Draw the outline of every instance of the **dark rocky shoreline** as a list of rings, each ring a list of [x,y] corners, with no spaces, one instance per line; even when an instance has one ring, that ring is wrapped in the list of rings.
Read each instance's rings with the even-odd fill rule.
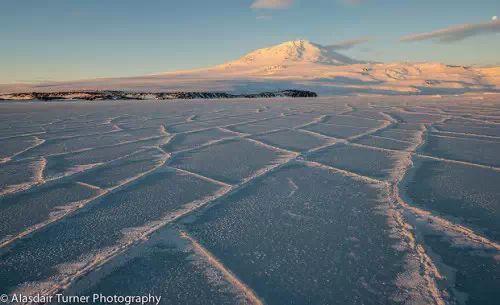
[[[265,92],[250,94],[233,94],[225,92],[138,92],[116,91],[77,91],[55,92],[38,92],[22,93],[0,94],[0,100],[39,100],[43,101],[58,100],[87,100],[91,101],[98,100],[160,100],[185,99],[221,99],[244,98],[273,98],[277,97],[306,98],[317,97],[316,92],[301,90],[281,90],[283,91]]]

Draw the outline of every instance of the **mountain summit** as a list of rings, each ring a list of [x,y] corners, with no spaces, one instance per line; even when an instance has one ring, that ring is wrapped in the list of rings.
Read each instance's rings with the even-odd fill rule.
[[[110,90],[148,92],[228,92],[232,94],[253,94],[259,92],[293,89],[314,91],[322,95],[349,94],[458,94],[470,92],[500,92],[500,67],[485,68],[447,65],[438,63],[380,63],[359,61],[338,53],[331,47],[321,45],[305,40],[294,40],[253,51],[242,57],[213,67],[193,70],[168,72],[145,76],[121,78],[112,78],[64,82],[45,83],[36,85],[28,84],[0,85],[0,93],[21,92],[44,92],[86,90]]]
[[[251,65],[255,66],[270,65],[281,65],[303,63],[311,63],[329,65],[346,65],[350,64],[361,63],[361,61],[354,60],[348,57],[335,52],[331,48],[316,44],[306,40],[295,40],[293,41],[289,41],[270,47],[256,50],[244,56],[237,60],[225,64],[225,66]]]

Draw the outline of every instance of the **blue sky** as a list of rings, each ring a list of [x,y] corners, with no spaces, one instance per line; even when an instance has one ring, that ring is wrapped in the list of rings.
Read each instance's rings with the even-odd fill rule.
[[[1,0],[0,5],[0,83],[35,82],[50,80],[68,80],[99,77],[128,76],[214,65],[243,55],[251,50],[298,38],[307,39],[320,44],[333,44],[352,39],[369,38],[368,42],[340,52],[359,59],[383,61],[438,61],[451,64],[482,65],[500,64],[500,36],[498,27],[483,30],[483,26],[464,39],[442,41],[427,33],[462,24],[479,24],[491,22],[492,17],[500,14],[500,0],[471,1],[467,0],[446,1],[442,0],[294,0],[252,0],[146,0]],[[402,37],[421,33],[425,36],[410,37],[409,41],[401,41]]]

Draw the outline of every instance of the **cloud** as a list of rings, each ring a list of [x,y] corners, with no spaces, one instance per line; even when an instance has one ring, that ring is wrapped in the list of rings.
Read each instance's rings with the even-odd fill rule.
[[[255,0],[250,7],[256,9],[285,9],[289,7],[293,4],[293,0]]]
[[[466,24],[458,25],[430,32],[424,33],[412,34],[403,37],[399,40],[407,42],[411,41],[434,40],[440,42],[452,42],[462,40],[474,36],[484,34],[492,33],[496,33],[500,32],[500,21],[495,19],[491,20],[492,21],[482,23]]]
[[[332,45],[327,46],[328,48],[336,50],[343,50],[352,48],[356,46],[367,42],[371,40],[371,38],[369,37],[363,37],[359,38],[350,40],[342,41]]]

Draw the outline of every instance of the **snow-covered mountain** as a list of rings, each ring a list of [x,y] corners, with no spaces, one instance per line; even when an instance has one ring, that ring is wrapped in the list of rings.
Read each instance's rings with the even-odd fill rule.
[[[147,76],[120,78],[107,78],[67,82],[46,83],[37,85],[8,85],[0,86],[0,92],[87,90],[122,90],[162,92],[177,91],[224,91],[238,94],[259,92],[269,90],[301,89],[314,91],[324,95],[331,94],[354,94],[358,93],[395,94],[452,94],[472,92],[500,91],[500,67],[482,68],[446,65],[438,63],[380,63],[359,61],[335,52],[331,47],[323,46],[304,40],[296,40],[282,43],[278,45],[254,51],[238,59],[211,68],[161,73]]]
[[[306,40],[296,40],[282,43],[278,45],[267,48],[259,49],[248,54],[237,60],[218,66],[220,68],[260,66],[280,65],[309,64],[334,65],[347,65],[361,62],[335,52],[330,48],[315,44]]]

